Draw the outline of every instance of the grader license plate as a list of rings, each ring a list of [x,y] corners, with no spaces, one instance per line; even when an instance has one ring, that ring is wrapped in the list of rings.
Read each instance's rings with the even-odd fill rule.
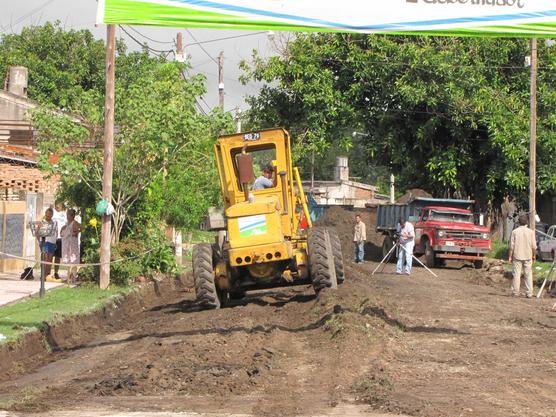
[[[263,235],[267,233],[268,229],[265,215],[257,215],[253,216],[242,217],[238,219],[240,237],[249,237]]]

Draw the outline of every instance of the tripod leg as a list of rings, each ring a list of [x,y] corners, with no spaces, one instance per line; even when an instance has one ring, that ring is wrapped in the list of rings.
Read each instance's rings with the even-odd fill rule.
[[[542,295],[544,288],[547,283],[548,282],[552,280],[551,277],[554,271],[554,269],[556,265],[556,257],[553,261],[552,265],[545,279],[544,280],[542,285],[538,292],[537,297],[538,300]]]
[[[410,254],[408,250],[402,245],[399,246],[407,253],[405,254],[407,254],[412,256],[415,261],[416,261],[422,266],[430,273],[435,277],[437,278],[438,276],[424,264],[416,257],[412,254]]]
[[[392,253],[396,248],[398,244],[395,244],[390,250],[387,254],[381,261],[379,264],[372,273],[371,275],[374,275],[380,267],[384,264],[389,260]]]
[[[396,243],[389,253],[386,256],[386,258],[383,263],[379,271],[381,273],[383,272],[388,262],[390,262],[391,259],[393,255],[397,258],[399,249],[398,248],[399,243]]]

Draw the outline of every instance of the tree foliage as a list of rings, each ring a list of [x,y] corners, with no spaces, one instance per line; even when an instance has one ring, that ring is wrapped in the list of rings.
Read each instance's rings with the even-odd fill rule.
[[[112,201],[116,210],[114,217],[116,242],[126,229],[131,233],[162,220],[179,228],[196,226],[209,206],[218,203],[217,184],[212,153],[212,145],[217,134],[233,126],[231,117],[218,110],[208,115],[197,111],[196,98],[205,94],[205,79],[201,76],[186,76],[187,65],[151,56],[145,51],[128,53],[120,43],[116,64],[115,146]],[[104,44],[94,40],[88,31],[64,31],[58,25],[48,25],[25,29],[21,35],[9,35],[1,40],[9,47],[1,62],[30,66],[29,95],[43,105],[31,115],[38,135],[42,168],[53,175],[58,175],[62,184],[62,193],[71,203],[88,205],[101,198],[103,165],[102,146],[104,118]],[[39,49],[36,59],[34,50],[45,38],[56,47]],[[61,112],[59,106],[64,106],[67,111]],[[68,49],[72,50],[66,63]]]
[[[506,195],[522,195],[528,184],[529,98],[529,68],[523,65],[530,49],[527,41],[515,39],[419,37],[328,34],[298,35],[280,55],[263,61],[255,52],[251,64],[243,63],[245,81],[254,80],[267,82],[259,97],[251,97],[250,122],[256,126],[284,125],[291,130],[305,166],[313,150],[322,155],[353,149],[351,155],[357,176],[369,178],[369,166],[378,172],[393,171],[402,187],[421,187],[438,196],[472,196],[484,204],[488,201],[499,201]],[[540,43],[539,100],[539,188],[541,192],[554,189],[556,178],[553,159],[556,138],[554,131],[556,95],[554,87],[556,50]],[[352,142],[352,131],[366,133]]]
[[[104,91],[104,55],[105,51],[103,42],[94,38],[91,32],[87,30],[64,30],[59,22],[54,23],[47,23],[42,26],[32,26],[23,28],[20,34],[9,34],[3,35],[0,41],[0,73],[3,77],[10,65],[21,65],[27,67],[29,71],[29,84],[28,91],[29,97],[43,104],[51,104],[59,108],[72,108],[74,102],[86,91]]]

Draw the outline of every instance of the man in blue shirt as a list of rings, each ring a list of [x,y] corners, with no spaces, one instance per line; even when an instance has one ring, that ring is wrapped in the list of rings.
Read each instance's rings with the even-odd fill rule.
[[[272,180],[272,175],[273,169],[271,165],[267,165],[263,168],[263,172],[261,176],[256,179],[253,186],[253,190],[260,190],[268,188],[273,188],[274,184]]]

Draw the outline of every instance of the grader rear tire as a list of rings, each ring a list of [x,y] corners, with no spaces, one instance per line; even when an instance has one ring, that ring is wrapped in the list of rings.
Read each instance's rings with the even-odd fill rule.
[[[205,243],[194,245],[192,255],[193,273],[197,303],[206,308],[217,309],[221,307],[221,302],[218,291],[215,284],[213,262],[213,252],[211,244]]]
[[[337,285],[336,273],[334,263],[334,255],[332,251],[332,247],[329,234],[325,228],[317,227],[310,229],[308,237],[308,253],[311,279],[314,291],[318,294],[322,289],[336,287]]]
[[[345,282],[345,274],[343,260],[342,248],[340,239],[336,230],[334,229],[328,229],[334,260],[337,283],[341,284]]]

